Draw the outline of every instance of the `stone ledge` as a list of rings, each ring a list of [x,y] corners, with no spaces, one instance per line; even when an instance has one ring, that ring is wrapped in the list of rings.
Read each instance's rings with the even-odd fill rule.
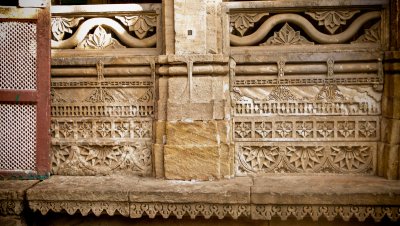
[[[0,215],[18,215],[22,212],[24,207],[23,202],[25,198],[25,191],[40,181],[34,180],[22,181],[8,180],[0,181]]]
[[[386,216],[393,221],[399,220],[400,214],[400,181],[392,181],[377,177],[349,175],[350,176],[326,175],[311,176],[307,175],[273,175],[252,178],[242,177],[226,180],[203,182],[191,181],[160,180],[148,178],[126,177],[121,176],[91,177],[54,176],[47,180],[39,183],[27,190],[27,201],[31,209],[45,214],[49,211],[58,212],[65,211],[73,216],[78,210],[85,216],[91,212],[98,216],[102,214],[114,215],[116,213],[133,218],[139,218],[146,215],[153,219],[157,214],[165,218],[172,216],[180,218],[186,215],[192,218],[200,216],[205,218],[216,217],[221,219],[226,217],[236,219],[240,216],[256,220],[270,220],[274,217],[279,217],[283,220],[293,217],[300,220],[308,216],[317,221],[321,216],[331,221],[338,218],[346,221],[353,217],[360,221],[371,217],[377,222]]]

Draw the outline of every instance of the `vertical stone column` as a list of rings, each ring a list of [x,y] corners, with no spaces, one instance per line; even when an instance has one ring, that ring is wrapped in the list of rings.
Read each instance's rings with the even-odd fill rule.
[[[390,8],[390,51],[385,52],[384,64],[385,82],[382,103],[382,124],[381,128],[382,140],[378,156],[378,175],[390,179],[400,179],[400,111],[400,47],[399,18],[400,4],[399,0],[392,0]]]
[[[211,180],[232,176],[233,150],[231,143],[229,95],[228,57],[221,55],[221,36],[219,27],[221,0],[204,0],[194,1],[174,0],[174,23],[175,39],[174,48],[175,54],[168,54],[160,72],[166,76],[165,80],[160,80],[160,84],[166,92],[166,123],[163,129],[165,133],[163,151],[164,174],[167,179],[198,180]]]

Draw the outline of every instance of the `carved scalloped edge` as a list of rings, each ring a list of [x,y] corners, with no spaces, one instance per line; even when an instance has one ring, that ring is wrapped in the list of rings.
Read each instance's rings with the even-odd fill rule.
[[[23,210],[23,201],[21,200],[0,200],[0,214],[3,215],[20,215]]]
[[[100,216],[104,211],[110,216],[113,216],[118,210],[118,213],[124,216],[129,216],[129,202],[95,201],[60,201],[62,202],[56,201],[29,201],[29,207],[34,211],[40,211],[42,215],[46,215],[50,210],[54,212],[60,212],[64,209],[68,214],[73,215],[79,210],[82,216],[87,216],[91,210],[96,216]]]
[[[280,217],[281,220],[287,220],[288,217],[292,216],[299,220],[301,220],[307,216],[311,217],[314,221],[318,220],[322,215],[329,221],[333,221],[337,217],[341,217],[345,221],[349,221],[353,216],[361,222],[362,222],[369,217],[373,218],[375,222],[381,221],[383,217],[387,216],[392,221],[397,221],[400,216],[400,206],[357,206],[335,205],[252,205],[251,209],[252,211],[252,219],[261,220],[271,220],[272,217]]]
[[[159,213],[163,218],[167,218],[171,215],[173,215],[180,219],[185,215],[189,215],[191,219],[195,219],[196,216],[202,216],[206,219],[208,219],[212,216],[217,216],[220,220],[227,216],[231,216],[234,220],[241,216],[250,217],[250,206],[243,204],[220,204],[198,203],[135,203],[131,203],[130,208],[130,218],[141,218],[145,214],[149,216],[149,218],[153,218]]]
[[[49,210],[56,212],[60,212],[64,210],[71,215],[75,214],[79,210],[82,215],[85,216],[91,211],[97,216],[104,213],[113,216],[117,210],[123,216],[134,218],[140,218],[146,215],[150,218],[154,218],[160,214],[164,219],[174,216],[181,220],[183,216],[188,216],[194,220],[197,216],[203,216],[206,220],[215,215],[219,220],[229,216],[236,220],[240,217],[247,217],[256,220],[270,220],[274,217],[279,217],[283,222],[292,216],[299,220],[309,217],[316,222],[321,216],[325,217],[328,221],[332,221],[336,218],[340,218],[345,221],[349,221],[353,217],[362,222],[371,217],[375,222],[379,222],[386,216],[392,221],[398,221],[400,218],[400,206],[344,205],[271,205],[237,204],[221,204],[199,203],[139,203],[117,202],[109,202],[103,201],[99,202],[83,201],[29,201],[29,207],[34,211],[40,211],[42,215],[47,214]]]

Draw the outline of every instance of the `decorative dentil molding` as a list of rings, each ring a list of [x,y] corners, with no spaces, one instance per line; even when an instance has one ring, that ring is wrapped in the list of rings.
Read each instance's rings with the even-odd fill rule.
[[[306,14],[311,16],[313,19],[318,21],[318,25],[323,26],[332,34],[334,34],[337,29],[342,25],[345,25],[347,20],[351,19],[355,14],[361,12],[358,10],[351,11],[349,10],[340,10],[336,11],[329,11],[309,12],[305,12]]]
[[[300,35],[300,31],[295,31],[288,23],[284,23],[286,24],[277,32],[274,32],[274,35],[271,37],[265,42],[259,45],[262,45],[260,46],[273,45],[313,45],[314,43],[307,40],[307,39]]]
[[[126,48],[126,47],[120,44],[116,39],[112,38],[111,34],[106,32],[106,30],[101,26],[99,26],[95,29],[93,34],[88,34],[88,35],[82,42],[77,45],[76,49],[83,49],[87,50],[100,49],[117,49]]]
[[[139,39],[142,39],[146,37],[148,32],[150,31],[150,32],[154,31],[155,28],[157,24],[157,15],[150,15],[142,14],[144,15],[123,16],[116,16],[114,17],[121,21],[124,25],[128,26],[129,30],[130,31],[134,31],[134,32]]]
[[[254,27],[254,23],[258,22],[262,17],[269,15],[269,13],[233,13],[231,14],[230,15],[230,19],[231,33],[234,29],[235,30],[239,32],[242,37],[246,31],[251,27]]]
[[[60,41],[64,39],[64,37],[65,33],[69,33],[72,34],[73,32],[71,28],[77,27],[80,21],[84,19],[83,17],[74,18],[74,17],[69,18],[63,17],[53,17],[51,20],[51,27],[52,35],[55,40]]]

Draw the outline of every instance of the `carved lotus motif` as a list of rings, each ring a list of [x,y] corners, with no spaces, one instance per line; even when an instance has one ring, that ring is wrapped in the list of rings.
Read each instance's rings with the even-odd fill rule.
[[[269,146],[264,146],[260,147],[243,147],[239,157],[239,159],[241,162],[243,167],[249,171],[258,171],[267,170],[278,163],[280,154],[279,151],[279,147]]]
[[[323,163],[324,153],[324,148],[322,147],[317,147],[307,146],[305,147],[297,146],[295,147],[287,147],[288,153],[287,151],[287,155],[289,158],[289,163],[291,163],[296,169],[300,169],[302,171],[315,170],[316,165],[319,165]]]
[[[102,26],[98,26],[95,30],[93,34],[89,34],[76,48],[79,49],[109,49],[122,48],[126,48],[123,46],[108,33],[106,31]]]
[[[65,33],[69,33],[72,34],[72,32],[73,32],[71,28],[76,27],[82,19],[85,19],[83,17],[75,18],[67,18],[59,17],[55,17],[51,19],[51,29],[53,38],[54,38],[58,41],[62,40],[64,37]]]
[[[115,18],[119,19],[123,24],[129,27],[129,31],[134,31],[134,32],[137,36],[139,39],[143,39],[147,34],[149,31],[153,31],[157,24],[157,16],[155,15],[136,15],[132,16],[116,16]]]
[[[286,23],[281,29],[279,32],[274,32],[274,35],[268,39],[265,43],[259,44],[262,45],[308,45],[313,44],[315,43],[308,41],[305,37],[301,36],[299,31],[296,31]]]
[[[331,153],[333,163],[339,168],[351,171],[354,170],[358,170],[362,169],[367,165],[369,165],[371,156],[371,152],[369,147],[365,146],[341,146],[337,147],[332,147],[332,155]]]
[[[355,41],[351,43],[379,43],[381,38],[380,39],[381,35],[380,22],[379,22],[375,24],[370,28],[369,29],[365,29],[364,34]]]
[[[306,14],[310,15],[312,18],[318,21],[318,25],[322,26],[322,25],[332,34],[334,34],[337,29],[342,25],[345,25],[347,20],[351,19],[356,13],[361,12],[358,10],[354,11],[331,11],[311,12],[306,12]]]
[[[254,26],[254,23],[258,22],[262,17],[267,15],[270,13],[236,13],[230,15],[230,25],[233,31],[233,28],[239,32],[242,37],[244,34],[248,29],[249,28]]]

